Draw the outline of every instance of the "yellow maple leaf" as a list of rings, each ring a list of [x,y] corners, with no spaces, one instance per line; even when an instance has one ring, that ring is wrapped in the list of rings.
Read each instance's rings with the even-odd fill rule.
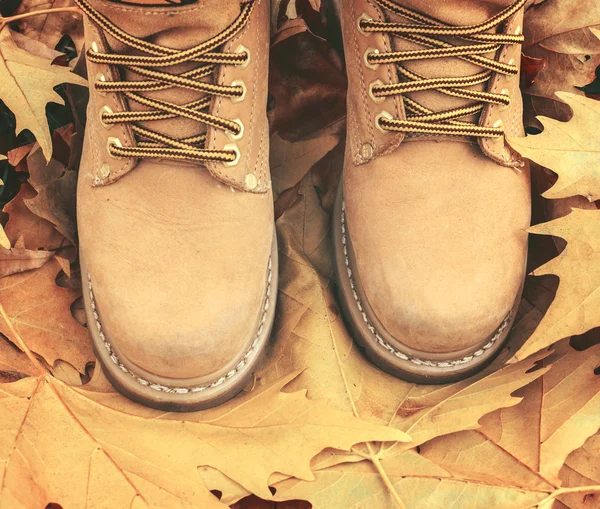
[[[523,156],[557,173],[559,177],[555,185],[542,195],[547,198],[554,199],[580,195],[594,201],[600,198],[600,139],[597,135],[597,130],[600,123],[600,102],[580,96],[559,91],[557,95],[573,108],[573,118],[568,122],[562,122],[546,117],[538,117],[544,126],[544,131],[540,134],[523,138],[509,137],[510,145]]]
[[[554,300],[540,323],[526,343],[515,354],[513,361],[519,360],[547,347],[564,338],[580,334],[600,325],[600,240],[600,211],[594,210],[573,209],[570,214],[552,221],[534,226],[529,231],[534,234],[553,235],[567,240],[567,246],[560,255],[533,271],[533,275],[556,274],[560,279],[560,283]]]
[[[76,75],[67,67],[52,64],[51,60],[34,55],[18,47],[15,43],[8,28],[3,28],[0,32],[0,98],[14,114],[16,119],[16,134],[25,129],[30,130],[42,148],[45,157],[49,162],[52,152],[52,145],[48,123],[46,116],[46,105],[50,102],[64,104],[64,100],[52,88],[63,83],[69,83],[86,86],[87,81]]]
[[[568,454],[582,445],[600,424],[600,396],[598,392],[600,377],[594,375],[594,369],[600,358],[600,345],[579,353],[563,341],[553,356],[541,362],[553,365],[532,383],[515,393],[521,400],[519,404],[493,412],[482,419],[480,429],[462,431],[438,437],[421,444],[418,449],[403,450],[395,445],[380,453],[380,460],[392,485],[399,494],[405,507],[459,507],[463,509],[499,509],[550,508],[556,498],[567,496],[575,498],[600,490],[597,482],[574,479],[562,484],[557,475]],[[273,500],[283,501],[297,499],[308,500],[314,509],[328,509],[332,507],[376,507],[380,509],[397,509],[379,478],[378,473],[367,461],[315,467],[315,482],[309,483],[287,478],[276,483]],[[591,472],[595,465],[586,465],[583,458],[576,464],[583,472]],[[408,406],[423,404],[436,393],[414,399]],[[593,442],[588,441],[588,455],[594,452]],[[440,387],[439,392],[447,391],[449,387]],[[461,398],[469,399],[469,395],[462,393]],[[436,427],[433,420],[428,426]]]

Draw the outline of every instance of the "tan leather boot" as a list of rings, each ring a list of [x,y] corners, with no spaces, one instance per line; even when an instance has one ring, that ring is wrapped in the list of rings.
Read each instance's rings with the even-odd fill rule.
[[[89,327],[99,362],[117,389],[141,403],[165,409],[188,410],[216,405],[238,393],[249,379],[268,340],[274,314],[277,280],[277,256],[268,160],[269,144],[266,110],[269,31],[269,0],[210,0],[177,2],[173,0],[132,0],[121,3],[104,0],[76,0],[85,13],[85,31],[91,96],[78,192],[78,219],[82,275],[90,283],[84,294]]]
[[[343,307],[358,341],[377,365],[400,377],[424,383],[441,383],[460,379],[484,367],[501,347],[513,322],[520,297],[525,272],[530,205],[529,171],[505,143],[504,135],[521,136],[523,129],[518,77],[524,0],[446,0],[442,3],[423,0],[339,0],[349,84],[346,159],[334,217],[336,265]]]

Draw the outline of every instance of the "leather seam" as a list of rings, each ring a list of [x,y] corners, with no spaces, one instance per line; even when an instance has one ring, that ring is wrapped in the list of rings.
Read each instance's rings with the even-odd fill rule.
[[[484,354],[486,350],[492,348],[508,325],[510,320],[511,312],[504,318],[488,342],[479,349],[469,355],[456,359],[444,361],[437,361],[415,357],[399,350],[383,339],[377,330],[370,322],[356,290],[356,285],[353,278],[349,260],[346,233],[345,204],[342,202],[341,223],[342,242],[345,261],[346,269],[355,303],[368,329],[377,343],[393,355],[405,361],[411,362],[417,365],[422,365],[441,369],[470,363],[478,357]]]
[[[137,382],[141,385],[160,392],[180,394],[196,393],[201,392],[207,389],[217,387],[221,385],[226,381],[234,376],[247,365],[248,360],[258,345],[259,337],[263,333],[267,312],[270,306],[270,301],[272,274],[272,260],[270,256],[268,264],[268,271],[266,292],[261,320],[254,339],[252,343],[245,353],[241,361],[231,370],[216,380],[202,385],[191,387],[177,387],[169,386],[153,383],[141,377],[125,366],[116,355],[110,342],[104,333],[97,310],[90,274],[88,272],[88,288],[90,300],[90,304],[98,332],[112,362],[125,373],[129,375]]]

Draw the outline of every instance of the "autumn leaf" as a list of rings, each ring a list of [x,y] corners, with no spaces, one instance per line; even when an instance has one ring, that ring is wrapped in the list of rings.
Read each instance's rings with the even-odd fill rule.
[[[16,273],[39,268],[45,264],[54,253],[50,251],[29,250],[22,247],[15,247],[8,250],[0,246],[0,278]]]
[[[8,214],[8,221],[5,226],[5,231],[8,238],[11,242],[15,243],[19,238],[23,238],[23,244],[26,249],[35,250],[42,249],[48,251],[53,251],[62,246],[65,241],[64,236],[57,231],[52,223],[38,216],[32,212],[26,204],[28,200],[33,199],[36,195],[36,191],[27,183],[22,184],[18,194],[4,208],[4,212]]]
[[[600,123],[600,102],[560,91],[557,95],[573,108],[573,118],[567,122],[562,122],[546,117],[539,117],[545,129],[541,134],[521,138],[513,137],[509,139],[510,145],[523,156],[557,173],[559,177],[557,182],[542,196],[551,199],[564,198],[576,195],[585,196],[590,202],[600,198],[600,138],[596,132]]]
[[[533,382],[517,392],[520,403],[489,414],[482,419],[480,429],[447,434],[421,444],[417,449],[403,450],[395,446],[378,455],[382,464],[405,507],[459,507],[463,509],[519,509],[536,506],[543,501],[548,504],[558,497],[581,497],[584,491],[600,491],[600,484],[592,479],[561,483],[555,476],[571,449],[586,443],[588,452],[577,451],[570,456],[572,463],[590,475],[594,464],[589,465],[594,450],[591,441],[585,442],[589,432],[600,421],[600,413],[591,406],[597,405],[600,376],[594,375],[594,368],[600,361],[600,345],[584,352],[577,352],[564,343],[551,368]],[[274,485],[275,493],[274,500],[304,499],[310,501],[314,509],[334,507],[397,508],[386,494],[387,490],[373,467],[364,461],[332,465],[315,471],[316,482],[311,484],[294,479],[282,480]],[[571,401],[575,393],[577,402]],[[582,386],[585,392],[579,396]]]
[[[11,244],[10,241],[7,236],[4,229],[0,223],[0,248],[7,249],[7,250],[11,248]]]
[[[54,10],[54,12],[27,17],[19,20],[19,26],[23,34],[46,45],[50,48],[55,48],[63,36],[67,35],[71,37],[79,55],[83,46],[83,25],[81,21],[81,14],[75,6],[73,0],[22,0],[15,14],[18,15],[43,10]],[[67,10],[69,7],[72,11]]]
[[[70,307],[75,299],[80,296],[80,291],[68,288],[60,288],[55,282],[57,274],[61,270],[58,261],[52,259],[36,270],[15,274],[0,279],[0,300],[14,324],[15,329],[22,335],[28,338],[28,343],[33,351],[43,357],[48,364],[52,365],[59,359],[66,360],[84,374],[87,363],[95,361],[86,327],[82,327],[71,315]],[[16,338],[4,323],[0,322],[0,332],[17,345]]]
[[[600,364],[600,344],[583,351],[576,351],[566,342],[561,342],[550,370],[537,380],[519,391],[519,396],[523,397],[523,402],[516,406],[499,410],[482,418],[482,433],[555,485],[560,486],[559,473],[569,454],[583,446],[587,439],[600,429],[600,376],[595,374],[595,370]]]
[[[72,73],[68,68],[52,64],[51,60],[33,55],[17,46],[13,40],[10,31],[5,28],[0,31],[0,98],[15,115],[16,119],[16,130],[17,134],[25,129],[29,129],[35,137],[42,148],[45,157],[49,162],[51,155],[51,141],[48,123],[46,116],[46,105],[50,102],[64,104],[64,100],[53,90],[54,86],[64,83],[70,83],[86,86],[87,82],[82,78]]]
[[[53,223],[58,231],[68,239],[71,243],[75,244],[75,234],[76,230],[75,217],[75,202],[77,179],[77,172],[65,169],[64,165],[52,158],[47,164],[41,150],[34,148],[27,158],[27,167],[30,174],[29,182],[36,192],[36,196],[25,200],[26,206],[36,215]]]
[[[0,383],[14,382],[23,378],[30,376],[35,376],[37,373],[33,365],[24,353],[4,337],[0,336]]]
[[[552,221],[534,226],[530,229],[530,233],[557,236],[567,241],[567,246],[559,256],[533,271],[534,275],[556,274],[561,280],[554,300],[541,322],[526,343],[515,354],[514,360],[520,360],[566,337],[582,333],[600,325],[600,297],[598,291],[600,284],[600,211],[573,209],[570,214]]]
[[[269,90],[274,100],[274,106],[269,112],[269,121],[271,133],[277,132],[281,138],[290,141],[298,141],[310,137],[316,132],[329,126],[344,117],[347,81],[339,55],[333,48],[329,42],[313,34],[301,17],[287,22],[274,36],[270,56]]]
[[[600,27],[600,5],[596,2],[590,2],[583,10],[581,3],[576,0],[548,0],[543,2],[537,2],[526,11],[524,19],[524,33],[525,39],[522,50],[525,55],[545,60],[546,65],[540,71],[531,85],[522,91],[532,99],[535,113],[567,120],[569,115],[568,108],[554,95],[560,90],[584,96],[576,87],[582,87],[594,81],[596,68],[600,63],[600,40],[596,29]]]
[[[596,434],[588,439],[582,447],[571,453],[562,469],[560,475],[564,486],[587,486],[595,484],[600,486],[600,434]],[[586,493],[570,493],[560,496],[559,500],[563,505],[569,509],[580,509],[597,505],[600,494],[596,493]]]

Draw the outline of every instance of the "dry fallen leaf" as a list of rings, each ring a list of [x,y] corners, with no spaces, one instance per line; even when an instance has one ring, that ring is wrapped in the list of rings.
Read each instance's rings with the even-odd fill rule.
[[[516,406],[499,410],[482,418],[481,432],[495,443],[556,486],[560,486],[559,472],[569,454],[583,445],[587,439],[600,429],[600,376],[595,374],[595,368],[600,366],[600,344],[583,351],[575,351],[566,341],[560,344],[551,369],[535,382],[520,390],[518,394],[524,398],[523,402]]]
[[[600,434],[596,434],[588,439],[584,445],[572,453],[568,458],[561,472],[561,479],[564,485],[571,486],[587,486],[595,484],[600,486]],[[598,506],[600,499],[600,493],[571,493],[559,497],[559,501],[565,506],[560,506],[556,509],[562,509],[565,507],[569,509],[589,509]]]
[[[562,122],[546,117],[539,117],[544,127],[542,134],[520,138],[509,138],[510,144],[523,156],[553,171],[558,174],[558,180],[543,196],[550,199],[564,198],[576,195],[584,196],[590,201],[600,200],[600,137],[594,135],[600,124],[600,102],[580,96],[559,91],[558,96],[573,109],[573,118],[567,122]]]
[[[0,248],[6,249],[7,250],[11,248],[11,244],[2,225],[0,223]]]
[[[290,141],[298,141],[311,136],[314,132],[332,125],[345,115],[345,104],[347,82],[339,54],[332,48],[330,43],[309,31],[305,21],[300,17],[286,23],[274,38],[270,55],[269,90],[274,100],[274,107],[268,112],[271,133],[277,132],[281,138]]]
[[[379,454],[380,461],[406,508],[434,508],[459,507],[463,509],[520,509],[537,506],[542,500],[549,508],[556,497],[582,498],[583,493],[576,493],[583,486],[588,492],[600,489],[591,472],[599,466],[597,459],[590,465],[593,454],[592,438],[586,442],[588,452],[579,449],[570,456],[571,470],[576,465],[591,477],[585,482],[561,482],[555,475],[572,447],[579,447],[585,441],[591,428],[598,425],[600,414],[590,406],[598,404],[600,376],[594,375],[594,368],[600,360],[600,346],[585,352],[576,352],[565,343],[554,365],[537,380],[517,392],[522,400],[519,404],[489,414],[481,420],[482,426],[479,430],[452,433],[429,440],[416,449],[404,450],[395,446]],[[397,507],[386,494],[386,488],[375,469],[366,462],[336,465],[315,471],[316,486],[290,478],[274,484],[275,500],[306,499],[313,503],[313,509],[344,507],[391,509]],[[577,394],[584,387],[584,394]]]
[[[77,180],[77,172],[65,169],[64,165],[52,158],[48,164],[45,160],[42,151],[34,148],[27,158],[27,167],[30,174],[29,182],[38,194],[34,197],[24,201],[27,207],[36,215],[53,223],[58,231],[68,239],[71,243],[75,243],[76,222],[75,217],[75,200]]]
[[[50,222],[38,216],[31,211],[26,204],[26,201],[35,197],[37,192],[27,183],[23,183],[16,197],[4,207],[4,212],[8,214],[8,221],[4,229],[8,238],[12,243],[16,243],[19,238],[23,238],[23,244],[26,249],[35,250],[42,249],[48,251],[53,251],[59,248],[65,241],[64,236],[60,234]]]
[[[46,105],[50,102],[64,104],[63,100],[51,87],[64,83],[70,83],[86,86],[87,82],[82,78],[72,73],[68,68],[52,64],[51,60],[33,55],[19,48],[12,39],[11,32],[5,28],[0,31],[0,99],[16,116],[16,132],[20,133],[23,129],[29,129],[35,137],[42,148],[45,157],[49,162],[51,155],[51,140],[46,113]]]
[[[44,14],[28,17],[19,21],[19,26],[23,34],[44,44],[50,48],[54,49],[64,35],[70,36],[79,55],[83,45],[83,25],[81,22],[81,14],[76,12],[58,12],[50,14]],[[56,9],[76,6],[72,0],[22,0],[15,14],[21,14],[41,10]]]
[[[9,341],[0,334],[0,383],[14,382],[23,378],[30,376],[35,376],[36,372],[35,368],[25,354]]]
[[[51,260],[38,269],[9,276],[0,279],[0,301],[4,306],[17,331],[26,338],[31,349],[42,357],[49,365],[53,365],[57,359],[62,359],[76,367],[81,373],[85,373],[86,364],[95,360],[86,328],[82,327],[71,315],[70,307],[74,300],[80,295],[80,291],[56,286],[55,279],[61,268],[56,260]],[[15,336],[7,327],[5,323],[0,323],[0,332],[9,338],[13,343],[17,344]]]
[[[54,252],[48,251],[29,250],[21,247],[15,247],[8,249],[0,247],[0,278],[17,273],[38,268],[44,265],[52,256]]]
[[[560,255],[534,271],[534,275],[554,274],[561,278],[556,297],[539,325],[525,344],[515,355],[514,360],[520,360],[564,338],[583,333],[600,325],[600,298],[598,290],[600,286],[600,211],[573,209],[570,214],[552,221],[534,226],[530,229],[530,233],[557,236],[567,241],[567,246]]]
[[[532,85],[524,89],[523,93],[531,98],[535,112],[563,120],[568,120],[570,110],[554,95],[558,91],[564,91],[584,96],[576,87],[582,87],[592,82],[595,78],[596,67],[600,64],[600,40],[594,27],[600,28],[600,4],[596,2],[587,2],[584,7],[578,0],[548,0],[538,3],[526,11],[524,22],[525,41],[522,50],[526,56],[544,59],[546,64],[537,75]]]

